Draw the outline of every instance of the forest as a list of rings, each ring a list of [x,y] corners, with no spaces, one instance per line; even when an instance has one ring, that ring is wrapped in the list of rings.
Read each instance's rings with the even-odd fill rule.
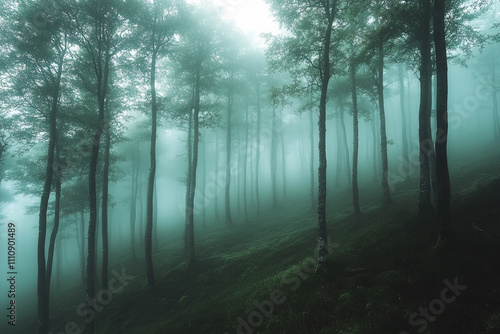
[[[2,334],[192,333],[403,334],[500,334],[500,78],[500,4],[495,0],[5,0],[0,3],[0,300]]]

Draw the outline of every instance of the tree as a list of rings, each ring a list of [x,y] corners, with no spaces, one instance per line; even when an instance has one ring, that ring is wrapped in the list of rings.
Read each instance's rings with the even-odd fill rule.
[[[407,130],[407,123],[405,105],[405,88],[403,70],[403,65],[399,63],[398,68],[398,81],[399,85],[400,105],[402,120],[402,155],[403,161],[407,164],[409,164],[409,150]],[[405,169],[405,180],[408,181],[410,180],[410,169],[408,165]]]
[[[358,187],[358,159],[359,141],[358,108],[357,98],[356,75],[356,67],[355,60],[351,60],[351,63],[349,67],[351,86],[353,109],[353,149],[352,172],[352,190],[354,213],[356,215],[360,214],[359,192]]]
[[[274,38],[269,55],[282,62],[277,67],[278,69],[291,68],[296,70],[292,74],[296,79],[302,69],[310,73],[308,77],[314,79],[309,84],[318,88],[320,93],[318,129],[319,127],[319,140],[318,144],[319,152],[318,183],[317,216],[318,229],[317,234],[318,260],[316,271],[324,271],[328,260],[326,220],[326,202],[327,190],[326,179],[327,175],[326,142],[326,109],[328,86],[332,74],[330,58],[333,25],[337,12],[337,0],[306,1],[300,2],[289,0],[283,1],[269,0],[272,10],[276,15],[278,22],[291,33],[291,37]]]
[[[155,283],[154,278],[154,271],[152,257],[153,225],[154,223],[153,218],[154,212],[153,208],[156,167],[156,151],[157,123],[158,103],[156,87],[156,81],[157,63],[168,51],[175,32],[175,23],[173,17],[176,11],[173,1],[164,1],[154,0],[152,4],[144,4],[144,8],[140,12],[142,16],[140,19],[138,36],[148,36],[137,38],[143,40],[143,47],[144,51],[149,58],[150,67],[149,72],[150,81],[149,86],[151,94],[150,100],[151,112],[150,162],[147,193],[146,216],[145,245],[145,249],[147,281],[148,287],[154,287]]]
[[[42,334],[48,333],[49,327],[49,292],[53,253],[55,240],[58,230],[58,211],[56,215],[56,223],[53,229],[50,241],[49,257],[46,261],[47,214],[50,195],[53,183],[60,175],[53,175],[57,170],[56,149],[58,138],[57,122],[58,112],[60,108],[62,79],[68,46],[67,29],[63,14],[59,17],[46,17],[45,21],[31,20],[40,9],[36,4],[29,2],[18,7],[18,11],[13,18],[17,29],[13,33],[13,42],[18,52],[17,61],[24,66],[25,73],[22,77],[31,79],[18,85],[20,92],[24,91],[31,105],[45,116],[44,131],[49,134],[43,188],[40,200],[37,252],[37,266],[38,324],[37,333]],[[56,180],[58,197],[60,199],[60,180]]]
[[[180,35],[180,42],[172,56],[174,63],[174,69],[178,81],[174,88],[176,98],[179,104],[178,109],[179,118],[188,125],[187,151],[188,169],[186,182],[185,227],[185,247],[187,254],[188,266],[192,267],[196,262],[194,242],[194,222],[196,209],[195,202],[199,153],[199,146],[201,134],[200,128],[204,126],[211,126],[218,123],[218,119],[215,115],[218,108],[218,104],[216,96],[220,87],[218,83],[216,74],[220,73],[220,54],[218,53],[221,43],[215,32],[218,23],[213,19],[218,16],[211,10],[203,8],[191,9],[189,14],[185,13],[184,20],[188,23]],[[211,26],[215,29],[207,30],[206,26]]]
[[[98,109],[90,151],[90,157],[88,178],[89,186],[89,204],[90,208],[88,232],[88,251],[86,275],[86,294],[90,301],[95,297],[96,249],[97,207],[97,184],[96,179],[101,135],[106,127],[105,110],[107,105],[110,80],[110,75],[113,57],[121,48],[119,36],[124,28],[124,23],[123,11],[126,4],[120,0],[107,0],[101,1],[89,0],[76,4],[72,18],[74,23],[73,32],[73,37],[80,50],[78,61],[79,76],[83,83],[94,96]],[[85,328],[85,333],[94,334],[94,317],[89,314],[94,311],[88,308],[89,320]]]
[[[436,54],[437,90],[436,114],[437,126],[435,150],[436,152],[436,162],[438,189],[437,204],[439,223],[439,232],[442,237],[448,236],[450,229],[450,198],[451,192],[447,156],[448,118],[448,82],[447,51],[445,29],[446,0],[435,0],[434,9],[434,42]]]
[[[420,93],[419,121],[420,169],[420,188],[418,206],[418,211],[420,216],[427,214],[431,208],[431,188],[430,177],[431,173],[430,168],[430,152],[432,148],[432,140],[429,127],[430,109],[431,85],[431,55],[430,32],[431,8],[430,0],[420,0],[420,13],[419,17],[420,31],[420,84],[421,88]]]

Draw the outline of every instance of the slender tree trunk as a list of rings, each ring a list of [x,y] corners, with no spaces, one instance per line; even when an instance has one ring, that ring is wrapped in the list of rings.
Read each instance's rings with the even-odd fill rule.
[[[82,206],[80,213],[80,221],[81,219],[80,225],[81,231],[80,235],[81,241],[81,252],[80,257],[82,285],[85,285],[86,272],[85,271],[85,218],[84,207]]]
[[[412,121],[411,112],[412,108],[411,101],[411,94],[410,77],[408,73],[409,72],[406,72],[406,76],[408,97],[408,117],[408,127],[409,147],[409,151],[413,153],[413,144],[412,125]]]
[[[189,252],[188,245],[189,224],[188,219],[189,221],[190,200],[190,196],[192,177],[192,168],[193,134],[192,136],[193,128],[193,110],[189,110],[188,126],[187,149],[187,168],[188,166],[186,182],[185,205],[185,223],[184,244],[185,250],[187,254]],[[195,97],[195,84],[193,84],[193,104]]]
[[[276,177],[277,165],[277,145],[276,122],[276,108],[274,105],[273,107],[271,123],[272,121],[272,137],[271,141],[270,162],[271,185],[272,201],[272,210],[276,209],[277,205]]]
[[[260,83],[256,83],[257,99],[257,132],[256,139],[257,143],[256,152],[255,180],[255,184],[256,206],[256,210],[258,216],[260,213],[260,207],[259,178],[260,156],[260,150],[261,128],[261,114],[260,87]]]
[[[439,230],[442,237],[448,236],[450,229],[450,200],[451,194],[447,155],[448,119],[448,78],[447,51],[445,35],[445,17],[446,11],[445,4],[445,0],[435,0],[434,34],[434,38],[436,54],[437,85],[436,117],[437,121],[436,144],[436,160],[438,189],[437,206],[439,221]]]
[[[218,202],[219,194],[219,188],[222,186],[219,184],[219,180],[218,177],[220,164],[219,161],[219,154],[220,156],[219,147],[219,143],[218,134],[216,130],[215,132],[215,175],[217,187],[216,193],[215,194],[214,203],[215,219],[218,221],[220,217],[219,214],[219,206]]]
[[[328,24],[326,28],[323,49],[321,77],[321,93],[319,111],[319,119],[318,123],[319,133],[319,139],[318,146],[319,152],[318,185],[317,226],[317,240],[318,262],[315,272],[320,272],[325,270],[328,260],[327,228],[326,227],[326,209],[327,187],[327,169],[326,146],[326,109],[328,86],[331,77],[330,68],[330,49],[332,28],[336,9],[336,1],[334,1],[331,8],[326,8],[327,12]]]
[[[86,295],[89,300],[93,300],[95,296],[96,264],[96,241],[97,219],[97,186],[96,181],[99,150],[101,136],[104,128],[105,119],[104,118],[109,75],[109,68],[111,60],[110,49],[98,50],[104,54],[103,64],[100,58],[96,70],[97,78],[97,101],[99,106],[98,121],[98,127],[93,137],[93,143],[91,151],[89,170],[89,202],[90,210],[88,232],[88,249],[86,278]],[[93,314],[94,310],[87,307],[87,316],[89,320],[85,327],[85,334],[94,334],[95,320]],[[104,37],[102,36],[103,22],[99,22],[99,30],[101,35],[98,36],[99,42],[99,48],[103,47],[104,41]]]
[[[280,139],[281,148],[282,176],[282,190],[283,198],[287,197],[286,196],[286,157],[285,146],[284,137],[283,112],[284,106],[282,106],[280,116]]]
[[[408,182],[410,179],[409,156],[408,144],[407,129],[407,125],[405,105],[405,90],[403,72],[403,67],[400,63],[398,69],[399,79],[400,101],[401,114],[402,120],[402,156],[403,160],[406,165],[405,172],[405,180]]]
[[[58,135],[57,133],[56,135],[55,156],[53,183],[55,186],[55,197],[54,220],[54,225],[50,237],[48,253],[47,260],[46,277],[47,297],[47,314],[49,311],[50,303],[49,303],[51,280],[52,274],[54,253],[57,235],[59,230],[60,220],[60,212],[61,192],[62,174],[59,151],[60,153]]]
[[[346,177],[348,185],[348,189],[352,187],[351,170],[350,159],[348,143],[347,134],[344,118],[344,108],[343,103],[341,100],[339,112],[340,120],[340,121],[342,132],[343,141],[344,149],[344,154],[346,162]]]
[[[311,109],[308,114],[309,114],[309,132],[310,154],[309,172],[310,176],[310,208],[312,212],[315,209],[316,203],[314,191],[315,182],[314,181],[315,174],[314,171],[314,129],[313,114],[313,110]]]
[[[227,118],[226,141],[226,163],[225,198],[225,220],[228,227],[233,225],[231,214],[230,199],[231,170],[231,153],[232,121],[232,113],[234,93],[232,83],[231,81],[228,94]]]
[[[154,187],[153,202],[153,243],[154,251],[157,252],[159,247],[158,242],[158,209],[157,190],[157,186],[156,177],[155,179]]]
[[[193,145],[191,167],[191,177],[189,193],[189,202],[186,208],[186,218],[187,248],[188,266],[191,267],[195,264],[194,229],[194,209],[195,211],[194,203],[196,188],[196,174],[198,162],[199,140],[200,135],[199,132],[199,122],[200,100],[200,71],[201,63],[196,74],[195,83],[193,126]]]
[[[135,234],[136,216],[137,216],[136,212],[138,185],[139,151],[138,144],[136,143],[132,152],[132,175],[131,184],[130,219],[130,249],[131,253],[132,261],[135,261],[136,256],[135,247]]]
[[[422,11],[421,20],[421,36],[420,55],[421,59],[420,74],[420,83],[421,87],[420,94],[419,122],[420,168],[420,187],[418,207],[419,216],[425,216],[431,209],[431,204],[430,163],[429,154],[432,147],[432,140],[430,137],[430,130],[428,126],[428,120],[430,112],[429,107],[429,103],[431,91],[431,73],[430,32],[430,14],[431,16],[430,0],[421,0],[421,7]]]
[[[353,153],[352,176],[352,188],[353,204],[354,214],[357,215],[361,214],[360,207],[359,199],[358,178],[358,162],[359,140],[358,107],[357,103],[356,80],[356,65],[351,64],[350,69],[351,84],[351,88],[353,107]]]
[[[241,176],[242,175],[238,174],[235,180],[237,184],[236,183],[237,208],[237,212],[241,214]],[[238,170],[241,170],[241,153],[240,155],[238,151],[237,153],[236,162],[238,166]],[[239,130],[237,133],[237,143],[236,147],[241,147],[241,134]]]
[[[207,187],[206,189],[207,181],[207,155],[206,151],[207,147],[207,141],[206,132],[204,132],[204,136],[202,143],[203,144],[202,149],[203,155],[202,153],[203,165],[203,186],[201,195],[202,211],[202,226],[206,228],[206,210],[207,202],[206,204],[207,196]]]
[[[384,47],[382,43],[379,43],[378,50],[378,80],[377,85],[378,97],[378,101],[380,113],[380,121],[381,143],[382,174],[383,203],[388,204],[392,202],[388,181],[388,159],[387,146],[386,123],[385,111],[384,92]]]
[[[250,159],[249,163],[250,169],[249,175],[250,191],[250,206],[255,207],[256,200],[255,191],[255,176],[256,170],[252,167],[256,165],[255,164],[256,149],[253,149],[252,147],[253,139],[250,143],[251,147],[250,148]]]
[[[55,252],[57,256],[56,257],[56,262],[57,260],[56,267],[57,265],[56,276],[56,286],[59,290],[61,287],[61,281],[62,261],[62,254],[64,247],[63,243],[63,239],[62,239],[57,243],[57,247]]]
[[[249,109],[248,96],[246,96],[245,105],[245,148],[243,168],[243,198],[245,223],[248,223],[248,219],[247,186],[247,171],[248,157],[249,149],[248,151],[249,141]]]
[[[110,122],[109,117],[110,113],[107,110],[108,120],[106,123],[104,132],[105,138],[104,161],[102,184],[103,189],[102,190],[101,218],[102,238],[102,273],[101,271],[102,285],[103,289],[108,289],[108,274],[109,252],[108,216],[108,209],[109,187],[110,152],[111,145]]]
[[[155,44],[156,39],[154,29],[153,31],[153,47],[150,78],[151,102],[151,122],[150,155],[150,168],[148,182],[146,212],[146,223],[144,245],[145,243],[145,260],[146,266],[147,286],[152,289],[155,285],[154,270],[152,255],[152,249],[153,215],[153,203],[156,168],[156,149],[157,127],[157,114],[156,83],[156,74],[157,48]]]
[[[343,145],[342,133],[340,121],[340,108],[337,104],[337,112],[339,116],[339,118],[336,123],[336,142],[337,146],[336,157],[336,169],[335,182],[334,184],[337,189],[340,187],[340,177],[342,170],[344,152]]]
[[[373,163],[373,181],[376,182],[378,181],[378,158],[377,160],[378,154],[378,147],[377,143],[378,141],[378,137],[376,127],[376,118],[375,111],[373,111],[373,113],[371,121],[372,139],[373,145],[372,149],[373,149],[372,155]]]
[[[49,292],[47,288],[47,279],[45,254],[47,227],[47,218],[48,204],[50,196],[53,179],[55,154],[55,148],[57,144],[57,115],[59,106],[60,88],[65,52],[59,55],[59,60],[55,83],[54,92],[51,98],[51,102],[48,119],[49,123],[49,138],[45,176],[43,191],[40,199],[39,216],[38,241],[37,246],[37,286],[38,308],[38,323],[37,334],[46,334],[50,328],[49,317]]]

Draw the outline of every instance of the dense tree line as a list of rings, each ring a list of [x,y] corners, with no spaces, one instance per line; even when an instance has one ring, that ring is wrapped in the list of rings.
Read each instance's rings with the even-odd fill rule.
[[[265,162],[272,180],[272,210],[287,193],[287,144],[284,138],[285,118],[295,111],[306,113],[309,130],[300,149],[302,160],[308,162],[311,207],[317,211],[318,272],[323,271],[328,262],[327,231],[327,162],[329,147],[336,148],[337,187],[342,169],[347,169],[346,185],[352,192],[354,215],[362,214],[358,188],[359,118],[369,121],[373,134],[373,165],[381,186],[381,204],[391,205],[391,198],[385,108],[387,76],[395,68],[401,101],[403,157],[408,162],[410,124],[406,125],[405,94],[411,88],[404,82],[410,70],[417,74],[420,88],[419,124],[420,182],[418,212],[424,220],[436,200],[439,219],[441,237],[450,236],[450,184],[447,160],[447,61],[461,61],[471,55],[472,45],[481,46],[498,37],[482,35],[469,24],[488,9],[487,4],[446,0],[341,2],[336,0],[268,0],[276,19],[288,34],[268,37],[268,50],[250,48],[251,42],[241,33],[224,23],[216,9],[194,6],[179,0],[88,0],[6,1],[1,4],[2,22],[2,107],[0,135],[0,186],[8,166],[3,162],[7,150],[20,149],[17,171],[7,171],[10,179],[26,185],[18,191],[38,196],[38,334],[48,334],[50,327],[49,299],[55,249],[61,230],[74,230],[79,248],[87,298],[95,298],[97,279],[97,242],[102,242],[101,285],[106,290],[108,282],[110,204],[109,184],[121,177],[130,177],[130,258],[137,260],[135,231],[139,228],[144,251],[148,289],[155,286],[153,251],[158,247],[156,210],[162,198],[156,199],[158,128],[175,128],[186,132],[185,250],[188,267],[196,266],[194,225],[206,221],[206,209],[212,202],[215,219],[219,214],[218,191],[223,189],[224,220],[228,228],[237,223],[231,210],[237,205],[246,223],[249,214],[261,214],[262,183],[259,179]],[[436,133],[431,133],[432,76],[436,75]],[[500,139],[497,95],[493,93],[495,141]],[[335,142],[327,139],[328,118],[336,118]],[[223,171],[214,187],[208,188],[208,170]],[[346,112],[353,117],[353,138],[348,138],[344,118]],[[90,313],[84,332],[94,334],[94,321]],[[132,166],[129,176],[119,167],[122,160]],[[149,154],[147,165],[142,163],[146,146]],[[264,156],[263,144],[270,147],[269,157]],[[140,186],[147,174],[147,187]],[[407,166],[404,179],[411,178]],[[251,202],[256,211],[248,213]],[[278,197],[278,181],[283,187]],[[347,144],[352,143],[352,157]]]

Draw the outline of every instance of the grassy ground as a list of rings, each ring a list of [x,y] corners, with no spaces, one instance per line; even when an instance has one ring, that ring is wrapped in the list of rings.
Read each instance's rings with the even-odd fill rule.
[[[97,333],[205,334],[242,333],[299,333],[304,334],[411,333],[500,334],[500,160],[491,156],[478,162],[458,165],[452,170],[453,201],[452,205],[454,232],[452,240],[438,241],[435,214],[422,221],[416,220],[417,180],[399,186],[394,195],[394,205],[380,208],[380,188],[379,184],[365,185],[360,189],[363,214],[357,218],[352,216],[349,192],[329,194],[328,218],[331,258],[325,275],[313,275],[315,234],[315,214],[309,211],[303,200],[290,200],[279,209],[251,220],[247,225],[238,224],[231,228],[212,228],[197,232],[197,266],[192,270],[186,270],[180,237],[162,248],[154,255],[157,289],[145,290],[145,269],[143,263],[129,264],[126,258],[112,264],[114,268],[126,267],[126,273],[137,276],[97,314]],[[81,289],[54,293],[53,326],[62,330],[68,321],[83,322],[75,312],[75,302],[82,293]],[[452,284],[463,285],[455,297],[452,291],[441,292],[447,287],[445,280]],[[431,308],[426,319],[423,308]],[[439,302],[443,298],[451,302]]]

